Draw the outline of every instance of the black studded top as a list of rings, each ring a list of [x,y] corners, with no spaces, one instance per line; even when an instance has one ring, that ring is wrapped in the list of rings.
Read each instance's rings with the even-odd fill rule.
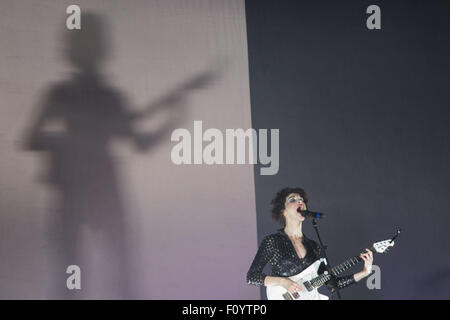
[[[247,274],[247,284],[262,286],[264,284],[264,280],[267,275],[262,272],[267,263],[271,264],[272,272],[271,276],[285,277],[289,277],[300,273],[315,261],[321,256],[320,247],[315,241],[303,236],[302,242],[306,250],[306,255],[303,259],[298,256],[292,242],[282,228],[277,233],[271,234],[265,237],[262,242]],[[339,289],[346,287],[355,282],[352,274],[347,276],[337,277],[337,285]]]

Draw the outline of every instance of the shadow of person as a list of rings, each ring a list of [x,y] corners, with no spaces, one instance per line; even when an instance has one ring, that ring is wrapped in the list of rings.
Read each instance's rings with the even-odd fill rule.
[[[56,270],[50,275],[55,282],[50,285],[51,298],[65,299],[80,298],[133,298],[128,277],[129,273],[124,219],[126,214],[117,174],[110,148],[110,142],[116,138],[125,138],[134,143],[140,151],[148,151],[166,138],[181,120],[186,108],[187,94],[194,89],[203,88],[210,84],[216,76],[215,72],[202,72],[185,81],[141,111],[130,112],[120,92],[107,83],[101,72],[101,66],[110,51],[104,18],[94,13],[84,12],[82,18],[82,30],[65,31],[66,50],[65,54],[74,70],[73,74],[66,80],[55,84],[48,89],[40,107],[26,133],[26,149],[46,152],[48,156],[46,182],[55,188],[59,197],[56,213],[52,216],[48,232],[51,236],[49,247],[57,247],[55,261],[50,264]],[[135,129],[137,120],[154,116],[161,113],[167,113],[166,122],[151,132],[141,133]],[[68,290],[66,268],[70,265],[78,265],[81,269],[82,290]],[[87,256],[86,248],[96,247],[95,252]]]

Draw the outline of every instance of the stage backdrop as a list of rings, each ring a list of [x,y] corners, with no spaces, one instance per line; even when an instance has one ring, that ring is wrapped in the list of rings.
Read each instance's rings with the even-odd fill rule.
[[[245,12],[244,0],[215,1],[200,0],[178,1],[137,0],[129,1],[75,1],[81,9],[81,30],[68,30],[74,23],[72,1],[41,0],[37,1],[5,0],[0,2],[0,88],[1,92],[0,139],[1,160],[0,205],[0,298],[40,299],[53,298],[232,299],[253,299],[259,297],[259,289],[246,285],[245,275],[257,247],[253,168],[249,165],[175,165],[170,154],[176,143],[171,141],[171,133],[178,128],[185,128],[194,134],[194,120],[202,121],[203,129],[251,128]],[[77,264],[81,270],[81,290],[68,290],[66,267]]]
[[[381,14],[381,30],[368,30],[366,10],[373,1],[207,0],[108,0],[71,1],[39,0],[1,0],[0,11],[0,298],[39,299],[133,298],[156,299],[264,299],[264,289],[246,285],[246,274],[262,238],[280,227],[270,219],[270,200],[282,186],[303,186],[310,196],[309,208],[327,213],[328,217],[319,223],[332,265],[357,254],[376,240],[387,239],[399,226],[404,230],[391,253],[374,258],[380,269],[381,288],[369,290],[365,280],[340,292],[345,299],[450,298],[449,217],[450,154],[449,143],[450,10],[448,1],[377,1]],[[279,129],[279,144],[267,146],[273,153],[279,145],[279,170],[273,175],[261,175],[261,165],[239,165],[175,164],[178,155],[193,159],[209,142],[202,142],[198,122],[208,133],[225,134],[226,129]],[[180,154],[171,138],[178,128],[185,128],[192,138]],[[81,290],[68,290],[67,285],[76,285],[70,265],[81,268]],[[81,7],[81,30],[68,30],[77,25],[76,12]],[[316,239],[308,220],[304,225],[306,235]],[[348,272],[360,271],[361,265]]]

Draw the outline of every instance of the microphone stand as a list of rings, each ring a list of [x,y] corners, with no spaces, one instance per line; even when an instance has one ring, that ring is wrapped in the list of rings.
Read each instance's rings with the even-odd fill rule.
[[[326,260],[327,264],[327,270],[331,278],[330,280],[332,289],[331,290],[332,296],[333,298],[335,292],[339,300],[341,300],[341,296],[338,288],[337,287],[337,283],[336,276],[332,273],[331,268],[331,266],[328,258],[326,254],[326,250],[327,246],[324,245],[322,241],[319,233],[317,220],[313,217],[312,223],[318,238],[320,244],[321,250]]]

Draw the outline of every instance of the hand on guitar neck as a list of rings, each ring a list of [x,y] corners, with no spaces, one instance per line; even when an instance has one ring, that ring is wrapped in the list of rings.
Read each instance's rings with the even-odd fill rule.
[[[363,270],[359,272],[354,274],[353,276],[356,282],[357,282],[371,274],[372,269],[373,259],[373,252],[366,248],[366,252],[360,254],[360,258],[364,261],[364,265]]]

